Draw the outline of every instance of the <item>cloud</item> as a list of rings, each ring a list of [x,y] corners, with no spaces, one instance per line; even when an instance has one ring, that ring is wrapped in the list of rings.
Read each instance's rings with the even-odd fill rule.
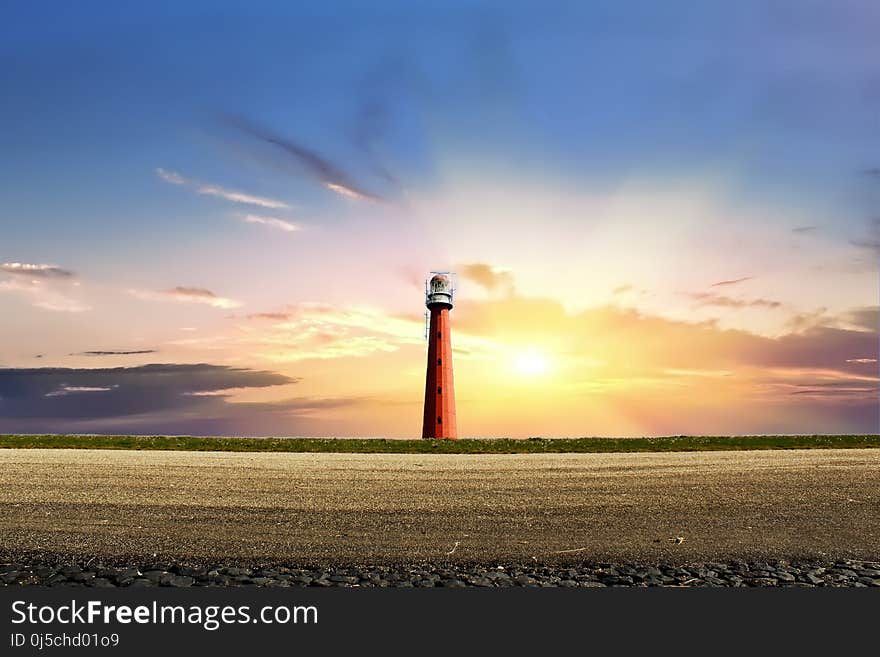
[[[868,223],[868,234],[863,238],[850,240],[850,243],[854,246],[874,251],[880,256],[880,218],[875,218]]]
[[[406,92],[404,86],[407,63],[404,59],[395,58],[382,60],[362,81],[358,95],[357,110],[352,127],[352,142],[376,176],[395,188],[400,186],[397,176],[393,175],[382,161],[376,150],[377,144],[387,136],[389,126],[394,118],[392,114],[392,101],[401,98]]]
[[[178,286],[173,288],[161,291],[129,290],[129,294],[139,298],[150,300],[171,301],[205,304],[217,308],[228,309],[242,306],[240,302],[217,295],[208,289],[197,287]]]
[[[759,307],[773,309],[781,307],[783,304],[778,301],[761,298],[749,299],[732,298],[728,296],[702,292],[688,294],[690,297],[697,301],[699,305],[734,308],[738,308]],[[719,284],[731,284],[734,282],[723,282]]]
[[[506,291],[512,293],[514,287],[514,283],[512,273],[508,270],[496,267],[483,263],[462,264],[459,268],[463,277],[476,283],[490,292],[498,290]]]
[[[153,364],[136,367],[85,369],[59,368],[0,369],[0,419],[83,419],[94,420],[160,413],[198,412],[207,413],[221,411],[228,405],[223,396],[197,396],[192,394],[247,388],[263,388],[296,383],[296,379],[272,372],[204,364]]]
[[[136,355],[157,353],[157,350],[151,349],[145,350],[133,350],[123,351],[109,350],[105,351],[101,350],[97,351],[86,351],[70,355],[93,356],[106,356],[129,355]]]
[[[84,386],[78,386],[62,385],[56,390],[49,392],[44,395],[46,397],[50,397],[65,396],[71,394],[97,392],[105,392],[110,391],[118,387],[118,385],[108,386],[110,387]]]
[[[719,281],[710,285],[710,287],[732,286],[746,281],[753,280],[754,277],[749,276],[736,279]]]
[[[860,239],[852,240],[849,242],[854,246],[861,248],[872,250],[880,253],[880,239],[875,239],[868,238],[864,239]]]
[[[241,218],[245,223],[258,224],[267,226],[287,232],[296,232],[302,230],[301,226],[279,218],[267,216],[251,214],[247,214]]]
[[[293,362],[312,359],[323,360],[351,357],[362,357],[378,353],[396,351],[405,345],[418,345],[423,343],[423,318],[419,315],[402,317],[390,315],[373,308],[343,308],[326,304],[301,303],[287,306],[283,311],[257,313],[246,316],[247,320],[266,321],[272,324],[239,331],[232,339],[237,347],[255,350],[259,356],[273,362]]]
[[[812,225],[802,226],[794,227],[792,230],[793,233],[801,234],[815,231],[819,227]]]
[[[785,322],[785,327],[792,332],[798,332],[819,326],[827,325],[835,320],[827,314],[828,310],[826,307],[820,307],[814,311],[794,314]]]
[[[864,331],[869,331],[876,332],[880,326],[880,307],[876,306],[872,306],[853,309],[843,316],[844,322]]]
[[[175,172],[169,171],[160,167],[155,170],[160,179],[171,184],[182,186],[193,190],[198,194],[218,197],[235,203],[253,205],[271,209],[285,209],[290,207],[287,203],[274,199],[254,195],[221,187],[217,185],[203,183],[188,179]]]
[[[858,364],[871,364],[879,362],[877,358],[849,358],[851,359],[846,359],[845,363]]]
[[[354,182],[350,176],[316,152],[298,143],[275,134],[241,117],[231,117],[227,121],[241,132],[272,146],[291,158],[310,176],[316,180],[324,187],[333,192],[346,197],[364,201],[385,201],[382,197],[363,188]]]
[[[246,318],[252,320],[261,320],[284,321],[291,319],[291,314],[286,312],[265,312],[263,313],[255,313],[247,315]]]
[[[90,306],[67,294],[56,286],[51,279],[31,279],[29,280],[14,280],[0,281],[0,293],[6,292],[20,295],[30,299],[31,305],[46,310],[57,312],[70,312],[77,313],[90,310]]]
[[[73,272],[53,265],[43,264],[34,264],[14,262],[0,264],[0,270],[6,273],[15,275],[24,276],[33,279],[38,278],[42,279],[46,278],[53,279],[68,279],[76,276]]]
[[[632,291],[634,287],[630,284],[623,284],[616,287],[612,290],[612,294],[616,296],[622,295]]]
[[[284,391],[283,387],[297,384],[300,379],[269,371],[205,364],[153,364],[128,368],[76,369],[67,368],[0,369],[0,420],[4,431],[27,433],[77,433],[153,435],[158,434],[187,435],[313,435],[326,430],[328,414],[347,408],[377,406],[377,401],[360,397],[289,397],[271,401],[235,401],[235,394],[244,391],[271,390]]]
[[[712,323],[680,321],[616,306],[601,306],[573,314],[567,312],[561,303],[550,299],[515,296],[511,298],[482,300],[462,299],[456,307],[456,335],[482,336],[515,344],[527,341],[535,343],[550,342],[561,345],[566,357],[592,356],[605,363],[608,371],[646,374],[667,369],[731,370],[736,368],[825,370],[849,375],[854,369],[846,360],[856,357],[872,357],[878,353],[878,327],[867,328],[880,311],[878,307],[860,308],[829,320],[829,325],[812,326],[800,332],[786,333],[777,337],[767,337],[741,330],[723,329]]]

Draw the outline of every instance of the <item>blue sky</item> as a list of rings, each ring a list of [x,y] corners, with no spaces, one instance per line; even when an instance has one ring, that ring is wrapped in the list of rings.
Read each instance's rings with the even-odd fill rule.
[[[340,311],[365,302],[390,315],[420,314],[416,284],[426,270],[482,263],[515,280],[517,296],[550,298],[574,313],[615,302],[670,321],[704,322],[778,339],[807,314],[843,327],[852,309],[877,306],[880,185],[880,5],[867,2],[260,3],[5,3],[0,28],[2,147],[0,151],[0,262],[55,266],[75,273],[76,288],[10,273],[0,307],[13,320],[1,332],[0,364],[24,368],[37,352],[54,351],[52,366],[84,367],[72,354],[92,348],[160,345],[161,362],[197,362],[265,368],[264,354],[230,338],[232,315],[261,314],[298,304],[327,304]],[[410,403],[410,383],[332,391],[336,363],[326,355],[300,362],[320,399],[353,394]],[[743,278],[750,287],[736,298],[703,303],[712,283]],[[242,124],[319,156],[312,168]],[[173,292],[170,307],[155,298],[179,287],[206,290],[230,305]],[[179,344],[181,329],[197,329],[201,343]],[[274,207],[229,199],[232,192],[271,201]],[[472,281],[471,292],[479,300],[492,291]],[[330,420],[317,431],[351,430]],[[625,286],[637,291],[624,301],[613,291]],[[397,344],[368,354],[408,352]],[[125,358],[115,364],[140,365],[151,359]],[[492,433],[490,417],[472,431]],[[353,190],[331,189],[341,179]]]

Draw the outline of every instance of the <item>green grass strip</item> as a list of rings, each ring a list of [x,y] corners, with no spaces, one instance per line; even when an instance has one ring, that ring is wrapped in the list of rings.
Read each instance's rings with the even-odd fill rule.
[[[770,436],[684,436],[625,438],[546,438],[512,439],[410,440],[335,438],[257,438],[223,437],[92,435],[0,435],[0,448],[49,448],[260,452],[425,454],[423,453],[464,454],[664,452],[789,449],[880,448],[880,435],[792,435]]]

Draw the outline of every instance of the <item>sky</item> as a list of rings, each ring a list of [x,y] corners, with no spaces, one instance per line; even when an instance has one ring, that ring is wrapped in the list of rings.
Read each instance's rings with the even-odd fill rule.
[[[425,372],[424,281],[431,271],[454,271],[457,301],[451,315],[459,433],[463,436],[555,436],[879,432],[880,234],[880,6],[872,1],[798,2],[410,2],[4,3],[0,38],[0,432],[357,436],[420,436]]]

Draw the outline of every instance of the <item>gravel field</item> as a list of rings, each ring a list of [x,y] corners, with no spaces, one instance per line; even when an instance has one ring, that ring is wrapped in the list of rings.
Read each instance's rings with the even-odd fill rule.
[[[516,564],[551,568],[561,579],[565,567],[595,569],[597,563],[666,564],[802,561],[830,570],[843,560],[880,561],[880,449],[617,454],[425,455],[161,452],[139,451],[0,449],[0,563],[45,569],[60,559],[73,563],[133,564],[143,570],[150,562],[166,562],[172,574],[174,564],[215,564],[211,569],[270,565],[323,568],[369,565],[410,567],[414,564],[441,564],[452,573]]]

